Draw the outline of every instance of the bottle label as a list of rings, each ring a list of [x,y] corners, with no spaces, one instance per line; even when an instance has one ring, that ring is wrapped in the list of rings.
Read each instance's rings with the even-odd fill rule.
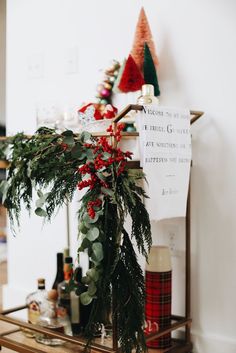
[[[31,301],[28,306],[28,322],[32,324],[36,324],[38,322],[40,315],[40,306],[38,302],[36,301]]]
[[[64,277],[65,281],[68,281],[69,282],[72,276],[73,272],[73,266],[74,265],[70,264],[65,263],[64,266]]]
[[[80,305],[79,298],[75,293],[74,291],[71,291],[70,295],[71,303],[71,323],[80,323]]]

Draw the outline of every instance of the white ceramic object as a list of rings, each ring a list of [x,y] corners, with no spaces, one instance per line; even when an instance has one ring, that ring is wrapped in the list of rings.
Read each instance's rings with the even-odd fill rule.
[[[171,263],[171,256],[170,251],[168,246],[152,246],[150,252],[148,256],[148,262],[146,265],[146,271],[155,272],[166,272],[171,271],[172,268]]]

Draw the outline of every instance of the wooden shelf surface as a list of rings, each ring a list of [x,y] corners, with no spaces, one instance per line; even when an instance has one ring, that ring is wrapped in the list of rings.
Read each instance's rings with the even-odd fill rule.
[[[83,347],[67,342],[62,345],[53,347],[41,344],[36,342],[34,338],[27,338],[18,328],[18,331],[10,333],[7,336],[1,333],[0,338],[0,345],[13,350],[17,352],[28,353],[71,353],[79,353],[83,352]],[[149,348],[148,351],[150,353],[187,353],[191,352],[192,348],[192,344],[186,342],[182,340],[172,339],[170,347],[163,349],[157,349]],[[107,348],[111,348],[112,344],[111,339],[106,339],[104,344]],[[91,353],[97,353],[99,352],[92,348]],[[101,340],[97,339],[97,343]]]
[[[0,344],[10,349],[15,349],[16,352],[22,352],[26,353],[30,352],[45,353],[43,352],[52,353],[76,353],[83,352],[84,348],[81,346],[72,343],[66,342],[64,344],[56,346],[55,347],[42,344],[36,342],[34,338],[28,338],[20,331],[11,333],[6,336],[0,336]],[[91,352],[97,352],[96,350],[92,349]],[[109,342],[106,342],[108,348],[109,346]],[[20,348],[22,350],[16,350]],[[105,340],[108,341],[108,339]]]
[[[17,352],[32,353],[30,352],[39,353],[78,353],[83,352],[83,347],[78,345],[66,342],[62,345],[53,347],[41,344],[36,342],[34,338],[28,338],[18,329],[17,331],[4,335],[4,333],[1,333],[0,338],[0,345],[13,350]],[[182,340],[172,339],[170,347],[163,349],[157,349],[149,348],[148,351],[150,353],[187,353],[191,352],[192,348],[192,344],[186,342]],[[104,344],[107,348],[111,348],[112,344],[111,339],[106,339]],[[99,352],[92,348],[91,352],[97,353]],[[96,340],[99,342],[100,338]]]
[[[0,161],[0,169],[6,169],[8,167],[9,163],[7,161],[1,160]]]

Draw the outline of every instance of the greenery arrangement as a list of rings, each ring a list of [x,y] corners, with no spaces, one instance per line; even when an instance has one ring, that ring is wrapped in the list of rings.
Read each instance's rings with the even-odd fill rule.
[[[80,243],[78,253],[86,251],[93,265],[88,271],[83,279],[84,286],[79,286],[75,279],[71,285],[75,287],[82,303],[86,305],[92,303],[92,307],[89,322],[86,328],[86,334],[90,343],[93,336],[94,323],[104,321],[104,312],[110,312],[112,305],[112,318],[117,320],[117,335],[122,352],[130,353],[134,349],[138,352],[146,351],[146,347],[143,330],[145,293],[143,273],[137,261],[134,245],[136,245],[139,252],[146,257],[152,243],[149,217],[142,200],[146,195],[139,182],[144,176],[141,171],[127,170],[127,162],[131,157],[131,153],[121,151],[118,146],[121,136],[122,125],[118,125],[116,129],[108,128],[109,137],[95,138],[85,131],[79,136],[68,130],[58,135],[53,129],[41,128],[30,138],[21,133],[7,140],[8,149],[4,141],[4,151],[8,150],[6,159],[10,162],[7,179],[1,186],[5,206],[8,210],[12,225],[19,224],[20,211],[23,203],[29,211],[33,208],[33,194],[36,189],[38,197],[34,213],[50,221],[57,210],[67,202],[71,201],[76,189],[86,189],[81,200],[81,204],[78,214]],[[129,215],[132,222],[130,237],[124,226],[125,218]]]

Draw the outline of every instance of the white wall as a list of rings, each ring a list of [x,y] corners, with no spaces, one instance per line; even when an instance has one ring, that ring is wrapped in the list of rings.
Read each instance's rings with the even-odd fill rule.
[[[205,111],[205,116],[192,128],[193,142],[192,198],[192,301],[193,335],[196,353],[234,353],[236,349],[236,285],[235,276],[236,260],[235,251],[236,247],[235,226],[236,193],[235,183],[236,177],[235,102],[236,23],[235,19],[236,3],[232,0],[194,0],[180,0],[176,2],[168,0],[124,1],[92,0],[82,1],[70,0],[52,1],[40,0],[8,0],[7,32],[7,121],[9,134],[22,130],[32,132],[36,125],[35,108],[36,102],[50,100],[59,106],[78,105],[94,97],[96,86],[102,75],[99,70],[107,67],[111,59],[121,59],[129,54],[140,6],[144,6],[149,20],[160,61],[159,78],[162,94],[162,103],[175,106],[184,106]],[[15,238],[9,236],[9,285],[6,289],[5,304],[10,305],[13,292],[33,289],[35,278],[39,275],[46,275],[49,284],[54,276],[55,252],[65,246],[65,217],[58,217],[50,227],[46,226],[42,235],[40,221],[32,217],[30,221],[23,215],[21,233]],[[174,309],[180,312],[183,308],[183,259],[173,257],[173,262],[180,271],[174,274]],[[74,73],[68,74],[68,60],[78,52],[78,61]],[[177,246],[181,251],[183,241],[182,222],[177,222],[179,239]],[[163,238],[161,225],[154,228],[154,243]],[[76,219],[72,213],[73,248],[75,252],[76,242]],[[38,65],[39,69],[32,75],[32,68]]]
[[[6,0],[0,0],[0,124],[4,125],[5,123],[5,74],[6,70],[5,66],[6,44]]]

